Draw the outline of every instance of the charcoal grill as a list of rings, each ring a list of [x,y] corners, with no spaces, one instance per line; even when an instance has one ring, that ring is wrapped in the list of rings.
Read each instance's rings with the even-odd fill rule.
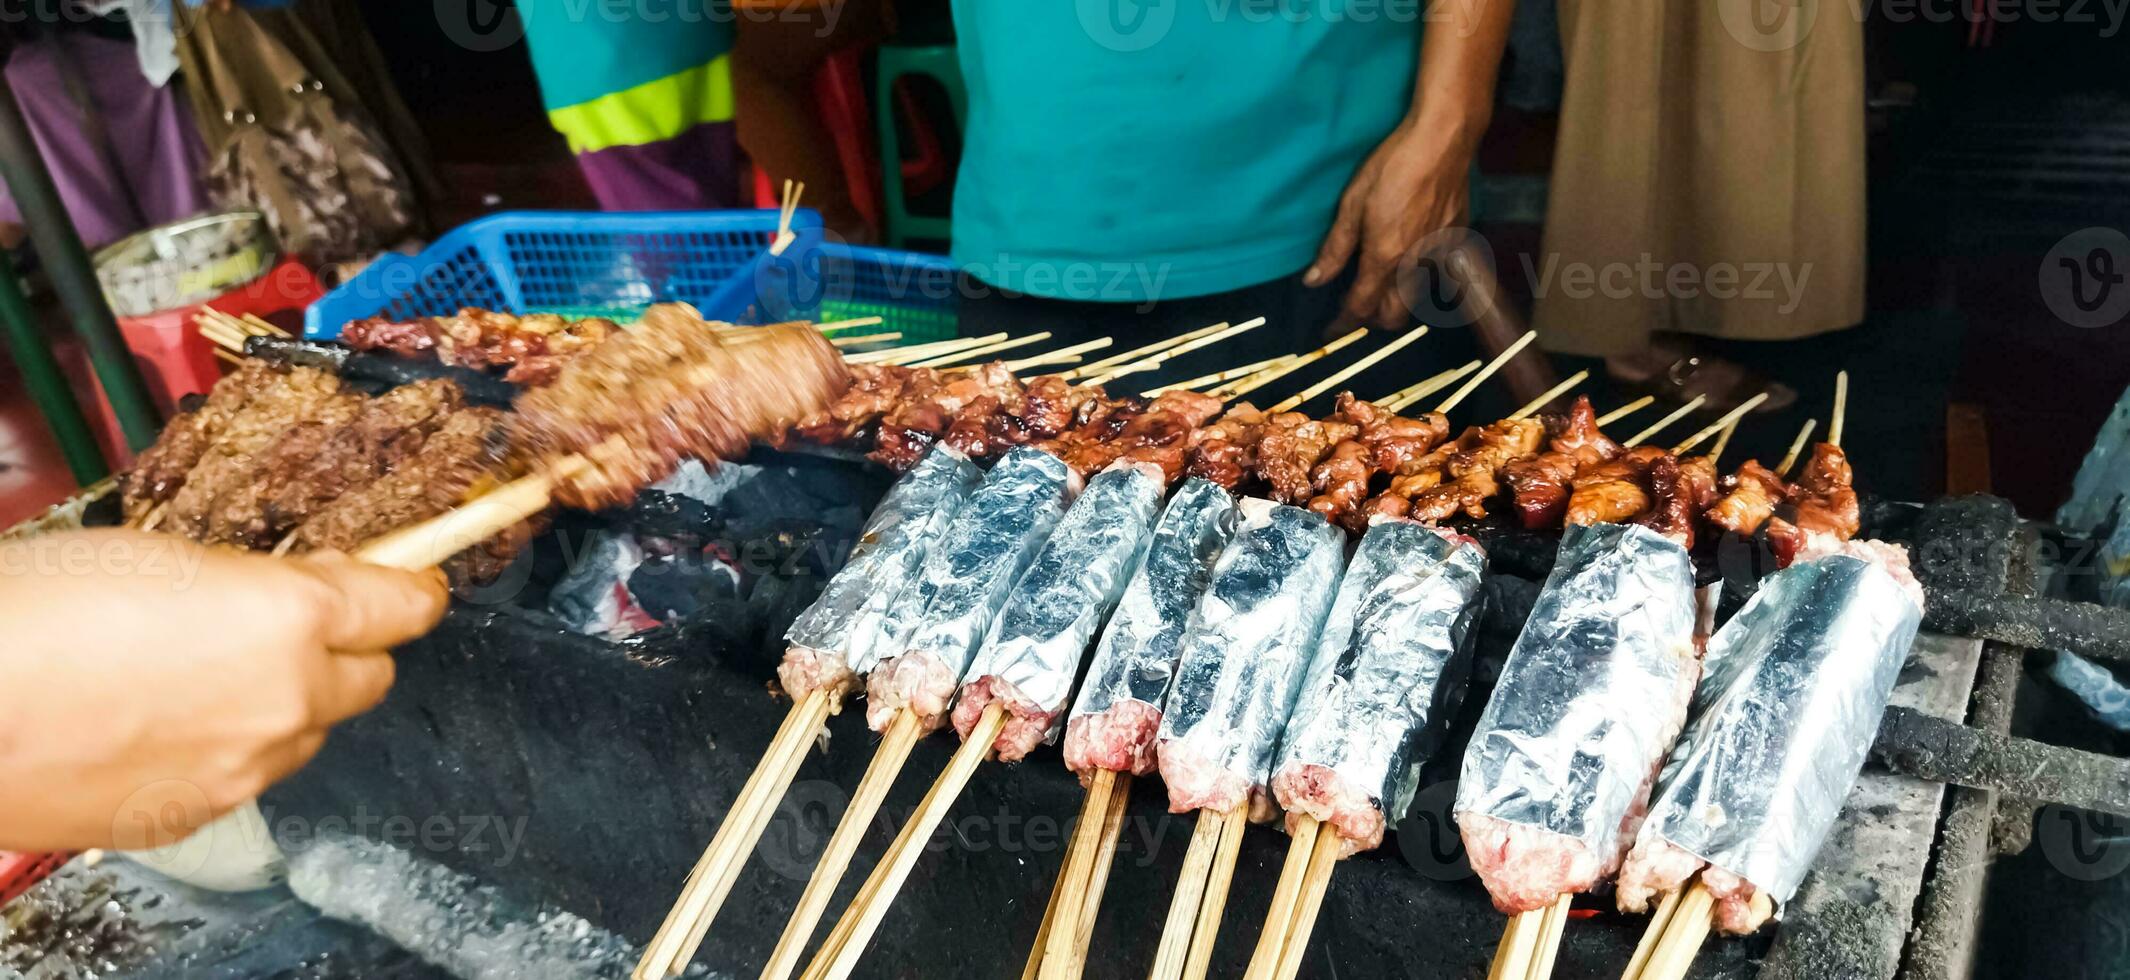
[[[382,707],[338,730],[317,761],[261,800],[270,824],[292,850],[328,827],[392,841],[489,884],[527,907],[566,910],[639,943],[657,928],[682,870],[710,837],[786,709],[769,691],[777,635],[819,573],[796,568],[774,589],[780,612],[699,617],[616,643],[568,633],[544,613],[511,606],[456,606],[436,633],[399,651],[400,682]],[[1933,606],[1868,765],[1815,869],[1774,935],[1711,942],[1694,967],[1699,978],[1958,978],[1970,964],[1993,825],[2029,826],[2033,807],[2050,801],[2130,815],[2130,764],[2008,736],[2011,696],[2027,649],[2060,646],[2115,660],[2130,657],[2122,613],[2036,595],[2046,570],[2034,557],[2045,529],[2022,523],[2002,500],[1976,497],[1872,509],[1869,531],[1909,541]],[[1050,748],[1021,765],[983,767],[895,905],[863,971],[867,976],[1005,976],[1018,970],[1033,938],[1081,791]],[[1478,689],[1391,846],[1352,861],[1333,879],[1304,975],[1462,977],[1483,974],[1503,921],[1460,859],[1448,812],[1458,756],[1486,692]],[[867,754],[848,750],[809,756],[701,958],[714,970],[747,974],[765,959]],[[1122,978],[1143,973],[1192,827],[1151,793],[1136,794],[1104,905],[1091,975]],[[63,911],[69,902],[158,904],[159,931],[187,918],[186,903],[225,902],[132,873],[75,864],[30,896]],[[1215,975],[1240,975],[1278,874],[1285,838],[1255,827],[1242,850]],[[1477,683],[1487,685],[1528,609],[1544,548],[1503,540],[1504,570],[1490,580]],[[1640,935],[1644,920],[1605,912],[1572,925],[1557,961],[1561,977],[1617,975]],[[914,775],[895,788],[843,888],[847,898],[929,781]],[[410,826],[523,816],[522,837],[505,849],[492,838],[422,841]],[[102,975],[154,974],[156,943],[98,944]],[[944,766],[952,740],[933,737],[919,746],[909,769],[927,776]],[[831,722],[831,739],[862,743],[872,737],[851,710]],[[50,943],[45,967],[66,976],[68,943]],[[335,939],[343,968],[375,944]],[[0,965],[28,955],[0,936]],[[116,872],[128,887],[94,886]]]

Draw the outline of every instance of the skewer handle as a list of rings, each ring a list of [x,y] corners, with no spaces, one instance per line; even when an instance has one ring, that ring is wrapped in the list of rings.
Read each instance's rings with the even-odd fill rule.
[[[1079,920],[1109,807],[1109,799],[1116,782],[1116,771],[1104,769],[1096,772],[1089,786],[1060,875],[1061,884],[1057,901],[1058,908],[1043,953],[1044,963],[1039,975],[1046,980],[1063,980],[1070,968],[1073,947],[1079,934]]]
[[[1260,935],[1243,980],[1266,980],[1276,969],[1283,950],[1286,930],[1298,905],[1310,855],[1321,829],[1319,821],[1314,817],[1299,815],[1292,828],[1290,843]]]
[[[1187,951],[1220,839],[1221,815],[1201,809],[1165,921],[1155,960],[1149,975],[1150,980],[1176,980],[1181,976]]]
[[[540,513],[549,506],[558,477],[565,478],[587,464],[582,457],[571,456],[562,466],[512,482],[470,502],[431,519],[388,533],[361,546],[354,554],[355,559],[372,564],[412,571],[434,568],[447,559]]]
[[[1334,869],[1344,842],[1336,830],[1319,834],[1312,850],[1301,895],[1301,903],[1295,911],[1284,939],[1275,980],[1293,980],[1297,976]]]
[[[1200,905],[1184,965],[1183,980],[1203,980],[1208,975],[1213,949],[1218,936],[1241,844],[1247,825],[1247,809],[1242,805],[1221,816],[1219,846],[1208,877],[1205,895]]]

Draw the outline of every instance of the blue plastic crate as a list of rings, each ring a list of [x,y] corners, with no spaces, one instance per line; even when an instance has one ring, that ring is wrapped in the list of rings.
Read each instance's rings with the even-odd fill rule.
[[[449,314],[468,306],[515,312],[551,312],[629,317],[653,303],[675,301],[704,304],[765,251],[777,229],[775,210],[717,212],[629,213],[511,212],[481,218],[444,234],[415,257],[388,254],[310,307],[306,317],[306,336],[330,340],[350,321],[380,315],[396,319]],[[802,209],[794,218],[794,229],[809,232],[819,227],[818,213]]]
[[[796,240],[782,255],[761,254],[701,307],[709,317],[738,323],[762,323],[804,319],[826,322],[876,316],[882,319],[881,325],[851,328],[854,333],[901,332],[900,345],[950,338],[957,334],[960,292],[956,267],[944,256],[875,247],[850,246],[824,240],[819,230],[798,231]]]
[[[956,332],[959,295],[954,265],[945,257],[898,250],[849,246],[823,240],[818,214],[801,208],[793,220],[797,240],[780,257],[767,254],[776,226],[775,211],[636,213],[511,212],[478,219],[439,238],[418,256],[387,255],[308,309],[305,334],[316,339],[334,339],[348,321],[379,315],[400,319],[452,313],[463,307],[632,319],[645,307],[657,302],[689,301],[713,319],[742,323],[883,317],[883,326],[856,328],[862,333],[902,331],[904,344],[951,337]]]

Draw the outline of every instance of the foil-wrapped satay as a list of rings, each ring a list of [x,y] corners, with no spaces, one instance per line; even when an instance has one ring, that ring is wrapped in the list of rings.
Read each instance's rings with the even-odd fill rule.
[[[1765,579],[1754,597],[1709,641],[1705,678],[1695,698],[1694,717],[1664,771],[1659,791],[1620,876],[1618,899],[1623,910],[1643,911],[1653,897],[1680,888],[1696,871],[1715,901],[1716,927],[1739,935],[1757,930],[1798,888],[1854,784],[1920,624],[1923,592],[1909,574],[1905,550],[1875,542],[1853,542],[1836,553],[1801,561]]]
[[[1234,534],[1240,515],[1234,498],[1217,483],[1195,476],[1186,480],[1163,510],[1142,563],[1129,582],[1101,638],[1067,724],[1064,752],[1066,765],[1085,779],[1098,768],[1144,776],[1155,771],[1155,740],[1190,618],[1210,582],[1216,561]]]
[[[1040,744],[1054,738],[1086,650],[1144,554],[1167,482],[1159,464],[1121,460],[1095,475],[1015,585],[969,670],[951,717],[958,732],[966,738],[989,705],[1002,705],[1007,721],[994,743],[998,760],[1015,763]]]
[[[1616,867],[1646,807],[1649,791],[1683,721],[1700,670],[1694,641],[1696,613],[1691,562],[1683,546],[1640,525],[1599,524],[1567,528],[1555,566],[1503,668],[1499,682],[1466,750],[1454,812],[1469,858],[1500,911],[1512,914],[1545,908],[1563,894],[1587,890]]]
[[[838,704],[870,668],[876,651],[901,643],[915,626],[914,620],[894,620],[889,614],[899,594],[915,583],[932,548],[943,539],[951,521],[983,479],[983,473],[963,455],[948,447],[935,447],[891,488],[866,522],[846,564],[830,579],[815,602],[795,620],[785,636],[788,646],[777,672],[783,687],[794,700],[802,700],[815,690],[827,690]]]
[[[1345,534],[1309,510],[1252,498],[1241,501],[1241,523],[1234,539],[1217,561],[1212,580],[1187,627],[1176,676],[1160,725],[1159,768],[1168,787],[1172,812],[1228,812],[1251,803],[1253,819],[1266,820],[1273,816],[1266,785],[1278,739],[1292,711],[1317,636],[1330,609],[1341,575]]]
[[[1416,792],[1422,763],[1436,750],[1461,701],[1470,666],[1472,626],[1480,614],[1479,590],[1485,566],[1484,553],[1466,538],[1408,521],[1379,517],[1363,538],[1347,568],[1283,738],[1270,788],[1291,821],[1302,814],[1326,823],[1340,835],[1343,856],[1380,846],[1386,824],[1401,816]]]
[[[920,579],[895,599],[888,616],[917,624],[903,642],[867,653],[878,660],[868,676],[868,724],[883,731],[898,710],[912,710],[926,729],[937,729],[946,721],[949,702],[1012,587],[1049,536],[1082,485],[1076,474],[1055,456],[1023,446],[1008,453],[985,478],[926,559]]]

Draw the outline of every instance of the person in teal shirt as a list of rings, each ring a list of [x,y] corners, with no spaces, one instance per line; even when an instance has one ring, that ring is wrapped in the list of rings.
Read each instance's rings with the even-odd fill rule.
[[[969,101],[967,134],[954,202],[953,257],[966,269],[964,330],[1031,329],[1135,339],[1264,314],[1271,322],[1248,347],[1277,353],[1313,346],[1324,327],[1360,323],[1392,329],[1412,321],[1397,289],[1397,268],[1432,234],[1464,221],[1472,156],[1491,116],[1494,84],[1507,36],[1512,0],[1055,0],[1039,3],[953,0],[954,22]]]

